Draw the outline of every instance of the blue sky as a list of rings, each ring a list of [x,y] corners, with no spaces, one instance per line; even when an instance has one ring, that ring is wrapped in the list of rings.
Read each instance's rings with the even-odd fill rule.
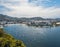
[[[14,17],[38,17],[51,18],[59,18],[60,16],[60,0],[0,0],[0,14],[3,14],[8,15]]]
[[[32,2],[37,1],[36,5],[37,3],[37,5],[41,5],[45,7],[52,7],[53,6],[60,7],[60,0],[29,0],[29,2]]]

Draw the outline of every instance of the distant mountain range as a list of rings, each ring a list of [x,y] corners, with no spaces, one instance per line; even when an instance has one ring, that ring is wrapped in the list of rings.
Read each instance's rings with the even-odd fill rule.
[[[34,20],[42,20],[45,19],[41,17],[37,17],[29,18],[23,18],[11,17],[6,15],[0,14],[0,20],[14,20],[19,21],[17,20],[23,21]]]
[[[32,17],[32,18],[17,18],[17,17],[10,17],[11,16],[3,15],[3,14],[0,14],[0,22],[1,20],[4,21],[5,19],[6,21],[30,21],[30,20],[49,20],[49,19],[46,19],[41,17]],[[56,18],[56,20],[60,21],[60,18]],[[51,19],[50,20],[51,20]]]
[[[11,17],[6,15],[0,14],[0,21],[11,21],[15,20],[14,17]]]

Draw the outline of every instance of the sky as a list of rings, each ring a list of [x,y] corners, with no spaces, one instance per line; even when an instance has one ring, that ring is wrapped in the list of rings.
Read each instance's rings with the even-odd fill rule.
[[[60,0],[0,0],[0,14],[2,14],[14,17],[37,17],[50,18],[60,18]]]

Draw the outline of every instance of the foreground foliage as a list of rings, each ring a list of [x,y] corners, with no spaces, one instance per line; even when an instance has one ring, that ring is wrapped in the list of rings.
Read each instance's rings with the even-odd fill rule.
[[[5,33],[3,29],[0,29],[0,47],[25,47],[24,43],[20,40],[16,40],[10,35]]]

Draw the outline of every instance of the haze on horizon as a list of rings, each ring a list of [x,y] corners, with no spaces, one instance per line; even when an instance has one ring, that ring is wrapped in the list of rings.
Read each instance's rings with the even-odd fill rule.
[[[0,14],[3,14],[14,17],[37,17],[50,18],[60,18],[60,0],[0,0]]]

